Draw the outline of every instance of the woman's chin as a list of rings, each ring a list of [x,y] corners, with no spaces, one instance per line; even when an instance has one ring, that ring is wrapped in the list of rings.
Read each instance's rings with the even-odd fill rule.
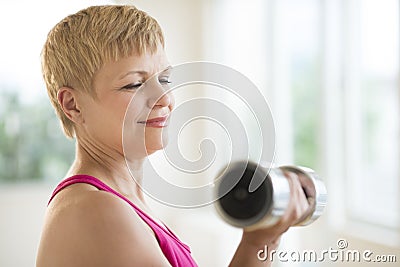
[[[146,146],[147,155],[150,155],[157,151],[164,149],[167,145],[167,142],[159,142],[156,144],[154,143],[147,145]]]

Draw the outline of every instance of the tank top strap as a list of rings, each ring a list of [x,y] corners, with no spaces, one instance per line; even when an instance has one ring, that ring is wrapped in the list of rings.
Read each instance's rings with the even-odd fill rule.
[[[97,178],[89,175],[78,174],[67,178],[60,182],[53,192],[48,203],[48,206],[52,200],[60,191],[69,186],[74,184],[81,183],[89,184],[93,186],[102,191],[105,191],[115,195],[127,202],[131,206],[132,206],[141,219],[143,220],[151,227],[155,234],[158,241],[160,242],[164,233],[168,235],[177,242],[183,247],[190,253],[190,249],[189,246],[182,242],[167,226],[163,227],[153,219],[149,215],[143,211],[127,198]]]
[[[90,184],[100,190],[104,191],[108,191],[113,188],[111,188],[104,183],[98,179],[92,176],[86,175],[74,175],[61,181],[55,189],[52,194],[49,201],[48,200],[48,205],[59,192],[65,188],[73,184],[80,183]]]
[[[93,186],[102,191],[108,192],[122,199],[135,209],[135,210],[140,216],[144,220],[145,220],[147,224],[149,220],[151,223],[156,225],[162,228],[158,223],[154,221],[151,217],[134,204],[134,203],[118,192],[97,178],[89,175],[78,174],[65,179],[56,187],[48,203],[49,205],[52,200],[60,191],[69,186],[73,184],[82,183],[89,184]]]

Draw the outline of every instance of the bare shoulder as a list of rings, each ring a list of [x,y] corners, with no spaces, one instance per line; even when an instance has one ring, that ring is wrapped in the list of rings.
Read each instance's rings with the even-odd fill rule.
[[[168,262],[163,255],[151,230],[141,219],[133,209],[126,202],[107,192],[97,190],[88,185],[77,184],[65,189],[54,198],[47,211],[37,258],[37,267],[58,266],[88,266],[169,266]]]

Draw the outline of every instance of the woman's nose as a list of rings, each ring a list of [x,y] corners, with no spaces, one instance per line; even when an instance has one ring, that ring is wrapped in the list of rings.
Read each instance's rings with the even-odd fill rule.
[[[164,92],[158,99],[156,102],[155,106],[165,107],[170,106],[172,101],[171,102],[171,98],[170,93],[168,93]]]
[[[156,106],[165,107],[173,105],[174,100],[173,99],[172,92],[170,92],[168,87],[162,85],[157,82],[151,82],[153,83],[147,85],[151,88],[146,88],[147,92],[149,92],[148,105],[150,109],[154,108]]]

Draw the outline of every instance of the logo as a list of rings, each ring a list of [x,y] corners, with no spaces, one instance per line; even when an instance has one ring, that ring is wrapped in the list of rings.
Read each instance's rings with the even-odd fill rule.
[[[268,104],[262,92],[243,74],[227,66],[209,62],[192,62],[174,66],[153,76],[134,92],[126,112],[123,127],[123,146],[126,162],[132,176],[146,194],[157,201],[174,207],[189,208],[204,206],[215,201],[214,186],[230,162],[237,160],[250,160],[256,164],[273,162],[275,150],[275,132],[273,118]],[[175,102],[173,109],[165,122],[148,124],[136,122],[151,119],[163,97]],[[253,191],[260,186],[263,181],[254,181],[248,191]],[[226,187],[228,193],[241,177],[232,177],[232,187]],[[144,158],[143,169],[138,167]]]

